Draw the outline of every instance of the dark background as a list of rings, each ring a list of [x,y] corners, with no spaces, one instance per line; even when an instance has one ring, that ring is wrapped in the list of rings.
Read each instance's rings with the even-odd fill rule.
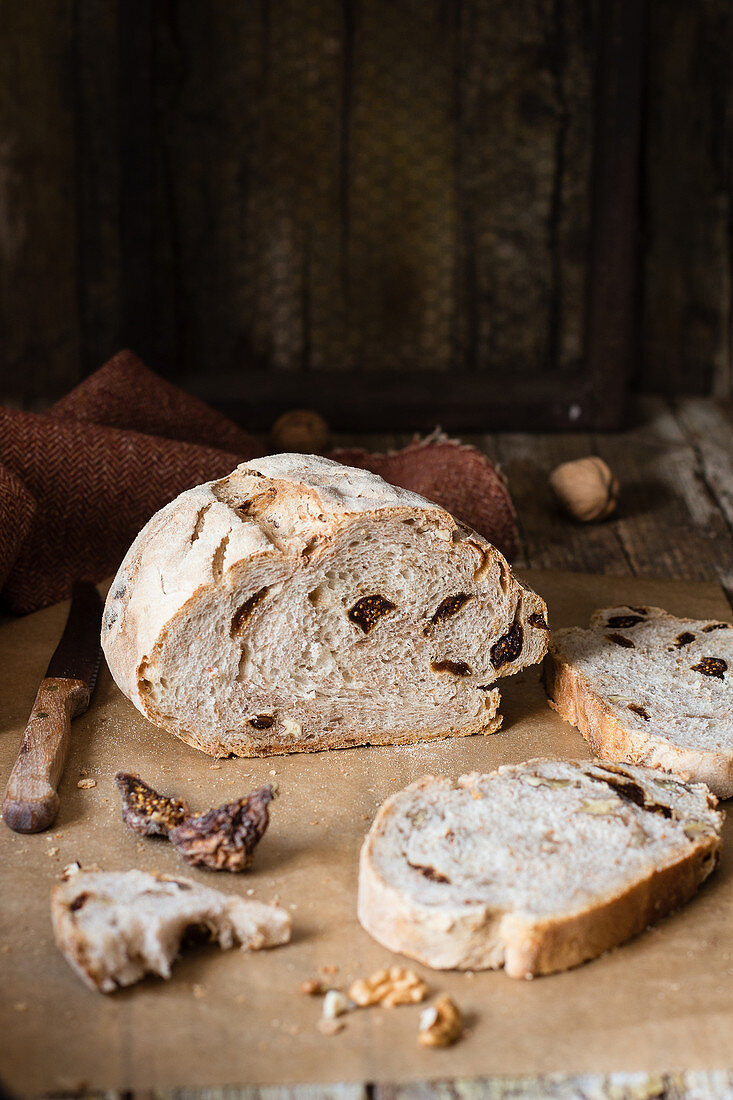
[[[41,408],[126,345],[156,370],[246,419],[281,404],[319,404],[344,427],[379,427],[410,424],[412,405],[462,399],[464,417],[484,401],[487,427],[540,426],[594,426],[618,423],[626,390],[727,395],[731,393],[731,74],[733,70],[733,10],[727,0],[287,0],[0,0],[0,372],[6,401]]]

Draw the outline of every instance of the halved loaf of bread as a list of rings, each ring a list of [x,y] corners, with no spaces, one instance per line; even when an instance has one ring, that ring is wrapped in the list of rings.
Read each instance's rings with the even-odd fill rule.
[[[290,940],[291,917],[284,909],[212,890],[186,878],[175,878],[133,870],[121,873],[81,871],[58,884],[52,892],[51,911],[55,940],[71,966],[88,985],[105,993],[138,981],[149,972],[169,979],[172,965],[187,934],[199,931],[225,949],[237,944],[252,950],[284,944]]]
[[[542,599],[514,578],[503,556],[481,536],[456,522],[447,512],[419,496],[391,486],[377,476],[318,457],[283,454],[240,465],[228,478],[190,489],[152,518],[130,549],[109,592],[103,623],[103,647],[117,685],[150,720],[210,754],[252,756],[493,732],[499,725],[497,679],[541,660],[547,645],[546,609]]]
[[[621,607],[601,609],[592,616],[589,629],[572,628],[554,632],[543,671],[550,705],[566,720],[576,726],[602,759],[656,766],[694,781],[705,782],[719,798],[733,797],[733,626],[726,622],[677,618],[656,607]]]
[[[454,783],[444,777],[424,777],[387,800],[381,807],[363,845],[360,863],[358,913],[362,926],[383,945],[438,969],[504,969],[512,977],[529,977],[570,968],[624,941],[689,899],[717,864],[723,815],[715,810],[716,800],[704,785],[688,786],[648,769],[579,762],[534,760],[483,775],[472,773]]]

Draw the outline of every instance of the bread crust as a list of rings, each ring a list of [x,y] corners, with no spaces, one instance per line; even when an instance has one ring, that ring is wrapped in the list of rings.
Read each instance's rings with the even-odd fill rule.
[[[588,678],[570,663],[565,661],[551,638],[548,650],[543,662],[542,675],[549,706],[565,720],[576,727],[600,759],[612,762],[623,762],[656,768],[679,776],[688,781],[705,783],[719,799],[733,798],[733,753],[714,752],[703,749],[687,749],[622,722],[615,711],[593,687]]]
[[[360,852],[358,916],[363,928],[385,946],[435,969],[475,970],[504,968],[510,978],[528,978],[572,968],[622,943],[689,900],[716,865],[720,846],[720,836],[707,834],[697,837],[685,853],[666,866],[656,867],[611,897],[603,898],[577,913],[544,917],[475,903],[418,904],[414,896],[381,875],[375,846],[382,843],[386,825],[404,793],[429,790],[435,777],[427,776],[387,800],[380,808]]]
[[[273,576],[284,584],[305,562],[314,567],[328,559],[340,532],[363,516],[425,525],[439,545],[447,551],[458,540],[481,562],[475,576],[493,569],[506,585],[503,595],[527,616],[534,612],[543,622],[547,611],[542,600],[513,577],[501,554],[478,534],[461,526],[444,510],[417,495],[392,486],[372,474],[313,456],[277,455],[241,465],[230,477],[185,492],[150,520],[131,547],[111,587],[105,610],[102,639],[110,671],[121,690],[146,717],[192,746],[214,756],[264,756],[375,744],[404,744],[443,737],[493,733],[500,727],[499,693],[491,684],[470,716],[462,714],[439,729],[390,730],[377,719],[305,730],[298,719],[289,722],[288,738],[253,733],[244,722],[235,729],[225,723],[184,721],[148,688],[150,670],[160,670],[163,654],[184,633],[209,593],[218,586],[229,594],[239,586],[244,590],[254,573],[267,571],[267,584],[274,587]],[[496,678],[542,658],[548,631],[534,628],[526,642],[526,659],[496,672]]]

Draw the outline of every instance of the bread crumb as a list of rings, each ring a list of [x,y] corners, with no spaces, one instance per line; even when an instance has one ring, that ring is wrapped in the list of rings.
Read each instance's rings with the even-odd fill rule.
[[[213,764],[209,766],[211,771],[212,770],[221,770],[221,765],[217,764]]]
[[[299,988],[300,992],[309,996],[317,996],[325,993],[325,989],[322,982],[318,979],[314,978],[303,981],[300,983]]]
[[[254,895],[255,891],[254,888],[248,888],[246,892],[247,895],[250,896]]]
[[[192,986],[192,992],[193,996],[197,999],[203,999],[206,995],[206,990],[204,986],[195,982]]]
[[[336,974],[339,969],[338,965],[334,964],[324,964],[319,967],[320,972],[324,974]]]
[[[320,1018],[316,1026],[321,1033],[326,1036],[333,1036],[345,1028],[345,1022],[339,1018],[334,1019],[326,1018]]]
[[[97,782],[95,779],[89,778],[80,779],[77,783],[77,788],[82,789],[91,789],[97,786]]]
[[[269,771],[269,773],[271,776],[275,776],[278,774],[276,770],[273,769]]]
[[[52,847],[47,850],[47,854],[49,857],[53,857],[57,855],[59,851],[59,847]]]
[[[81,864],[77,861],[73,861],[65,866],[62,872],[62,880],[66,881],[81,870]]]

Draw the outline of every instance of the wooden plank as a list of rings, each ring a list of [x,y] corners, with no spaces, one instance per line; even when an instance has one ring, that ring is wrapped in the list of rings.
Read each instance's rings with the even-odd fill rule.
[[[560,463],[592,453],[590,436],[503,434],[496,437],[499,460],[507,478],[518,516],[523,556],[516,564],[525,567],[623,575],[632,571],[612,523],[581,525],[566,518],[560,511],[548,483],[548,474]]]
[[[610,1096],[617,1100],[733,1100],[733,1071],[717,1071],[690,1071],[674,1074],[618,1073],[607,1075],[588,1075],[460,1080],[448,1082],[416,1082],[399,1085],[377,1086],[374,1091],[374,1100],[607,1100]]]
[[[187,378],[186,388],[254,430],[260,430],[287,409],[303,407],[318,409],[335,428],[355,432],[375,430],[431,430],[438,424],[448,431],[541,430],[555,429],[581,430],[618,427],[618,405],[597,406],[592,392],[593,380],[586,375],[526,377],[519,369],[507,369],[499,378],[480,373],[398,372],[384,371],[352,372],[199,371]]]
[[[643,361],[639,386],[665,392],[730,393],[733,380],[730,340],[731,312],[731,259],[730,236],[732,192],[728,152],[733,135],[733,85],[729,77],[733,63],[733,9],[727,0],[708,0],[703,4],[690,4],[683,0],[650,0],[644,168],[644,215],[645,219]]]
[[[0,5],[0,274],[0,324],[4,383],[10,399],[30,405],[58,395],[79,378],[79,330],[77,296],[73,102],[69,94],[74,35],[74,6],[70,0],[38,5],[4,0]]]
[[[625,384],[637,351],[636,286],[638,219],[638,171],[640,148],[644,5],[637,0],[604,0],[601,6],[598,55],[598,85],[596,93],[595,142],[593,174],[593,203],[590,237],[591,255],[588,276],[587,366],[593,382],[593,401],[600,407],[612,403],[620,416],[625,396]]]
[[[682,398],[675,402],[676,413],[687,438],[698,456],[704,488],[712,497],[724,516],[729,530],[733,533],[733,405],[729,402],[712,402],[706,399]]]
[[[123,346],[121,305],[122,301],[122,282],[120,232],[120,135],[118,110],[119,96],[133,78],[128,70],[122,80],[119,68],[117,4],[90,4],[75,0],[72,80],[75,134],[74,170],[76,186],[79,329],[81,368],[84,375],[95,370]],[[134,342],[134,332],[127,338]]]

